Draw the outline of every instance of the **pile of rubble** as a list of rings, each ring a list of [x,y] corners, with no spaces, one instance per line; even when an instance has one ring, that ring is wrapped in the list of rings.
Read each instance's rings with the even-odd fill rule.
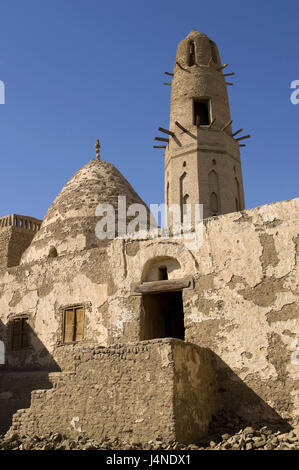
[[[151,441],[144,445],[136,443],[121,443],[117,440],[112,441],[104,440],[101,442],[96,442],[88,438],[83,435],[79,435],[76,439],[69,438],[60,434],[51,433],[45,436],[20,436],[17,434],[12,434],[0,437],[0,449],[3,450],[164,450],[271,450],[299,450],[299,428],[288,432],[273,431],[265,426],[258,430],[251,427],[247,427],[235,433],[226,433],[220,436],[211,437],[205,442],[198,444],[185,445],[177,443],[164,444],[161,440]]]
[[[296,429],[285,433],[278,431],[274,432],[265,426],[258,430],[256,430],[251,427],[247,427],[231,435],[227,433],[223,434],[220,440],[215,439],[210,441],[205,449],[224,450],[299,450],[299,433]]]

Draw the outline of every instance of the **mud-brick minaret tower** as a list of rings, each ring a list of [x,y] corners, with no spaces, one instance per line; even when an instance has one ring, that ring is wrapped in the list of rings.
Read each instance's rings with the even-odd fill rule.
[[[233,135],[225,74],[220,58],[216,44],[205,35],[193,30],[184,40],[179,43],[173,75],[171,95],[170,130],[169,140],[165,152],[165,201],[167,206],[174,204],[203,204],[205,218],[241,210],[245,208],[239,143]]]

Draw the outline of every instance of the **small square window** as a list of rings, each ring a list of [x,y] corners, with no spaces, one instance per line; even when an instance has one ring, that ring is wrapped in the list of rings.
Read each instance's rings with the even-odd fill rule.
[[[168,274],[167,267],[163,266],[164,267],[159,267],[159,280],[168,280]]]
[[[197,127],[210,124],[209,102],[208,100],[194,100],[193,105],[193,125],[196,125]]]

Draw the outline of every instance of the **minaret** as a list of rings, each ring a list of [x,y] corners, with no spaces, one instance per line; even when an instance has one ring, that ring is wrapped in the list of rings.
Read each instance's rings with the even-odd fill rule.
[[[172,82],[171,95],[170,125],[168,133],[169,137],[165,152],[165,202],[168,207],[174,203],[180,205],[183,210],[183,204],[203,204],[203,214],[204,218],[245,209],[242,175],[239,146],[243,143],[243,136],[239,142],[232,134],[232,127],[225,74],[216,44],[205,35],[193,30],[178,46]]]

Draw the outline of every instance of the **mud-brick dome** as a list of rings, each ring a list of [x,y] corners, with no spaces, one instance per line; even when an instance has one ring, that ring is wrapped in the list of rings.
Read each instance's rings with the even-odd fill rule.
[[[61,255],[99,246],[101,242],[96,236],[95,232],[96,224],[101,219],[95,215],[98,204],[110,204],[114,207],[116,218],[118,213],[118,196],[126,196],[126,203],[127,207],[134,203],[145,204],[120,172],[110,163],[99,160],[92,160],[76,172],[59,194],[49,209],[38,232],[30,246],[24,254],[21,263],[29,262],[49,256]]]

